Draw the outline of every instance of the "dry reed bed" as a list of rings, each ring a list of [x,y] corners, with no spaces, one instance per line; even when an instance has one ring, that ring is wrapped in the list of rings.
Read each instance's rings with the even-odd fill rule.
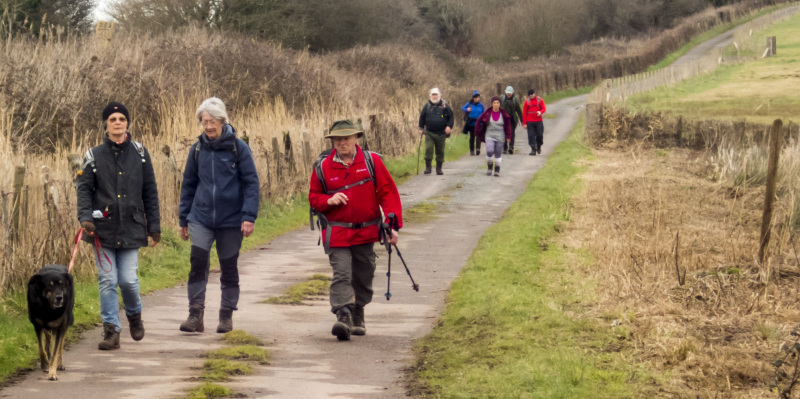
[[[800,294],[799,273],[790,220],[795,202],[793,196],[786,195],[778,201],[774,221],[775,225],[769,260],[765,266],[756,264],[764,190],[762,186],[733,185],[730,172],[721,172],[711,153],[686,149],[655,149],[650,143],[602,147],[595,150],[596,158],[583,178],[587,186],[578,199],[564,240],[569,246],[586,249],[594,256],[587,272],[601,282],[601,295],[593,313],[617,332],[619,343],[616,349],[631,348],[639,361],[649,364],[655,374],[664,376],[645,389],[648,396],[671,397],[775,397],[766,387],[774,380],[774,369],[769,363],[778,358],[779,346],[797,322],[800,313],[795,305]],[[796,145],[784,153],[800,150]]]

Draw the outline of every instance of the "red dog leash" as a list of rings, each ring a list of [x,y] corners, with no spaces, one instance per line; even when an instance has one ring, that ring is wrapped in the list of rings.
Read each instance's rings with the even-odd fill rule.
[[[103,266],[100,256],[100,252],[102,251],[102,247],[99,240],[99,238],[95,233],[94,238],[94,246],[100,267],[104,272],[109,273],[113,270],[113,265],[110,259],[106,253],[102,252],[110,267],[107,271]],[[79,228],[78,232],[74,240],[74,246],[71,259],[68,268],[68,272],[71,273],[73,269],[74,265],[74,261],[76,257],[78,251],[80,240],[84,231],[84,228]]]

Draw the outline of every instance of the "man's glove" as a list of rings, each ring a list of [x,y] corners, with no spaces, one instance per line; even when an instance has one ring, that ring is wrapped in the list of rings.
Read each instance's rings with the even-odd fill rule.
[[[156,243],[160,242],[161,234],[160,232],[152,232],[148,233],[148,235],[154,243]]]
[[[81,223],[81,227],[88,233],[94,233],[96,229],[95,225],[92,222],[88,221],[84,221],[82,222]]]

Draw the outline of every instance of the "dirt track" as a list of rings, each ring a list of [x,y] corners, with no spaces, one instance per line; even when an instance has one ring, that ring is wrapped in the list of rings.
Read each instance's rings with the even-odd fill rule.
[[[455,279],[484,231],[497,220],[523,190],[557,143],[566,138],[581,111],[584,100],[583,95],[548,105],[548,112],[557,115],[556,119],[545,119],[545,144],[541,156],[528,156],[527,135],[521,128],[517,132],[517,154],[503,157],[502,177],[485,176],[485,156],[467,156],[444,165],[445,176],[419,175],[400,187],[404,209],[426,199],[447,194],[449,200],[440,207],[436,218],[423,223],[408,223],[401,232],[399,247],[420,287],[420,292],[414,292],[398,258],[393,254],[392,300],[386,301],[386,255],[382,248],[375,247],[379,255],[373,303],[366,308],[367,335],[340,343],[329,332],[334,319],[327,301],[315,301],[312,306],[271,305],[259,303],[263,299],[278,295],[288,286],[307,279],[314,273],[330,274],[330,267],[313,231],[302,230],[289,233],[262,247],[242,255],[240,259],[241,289],[240,310],[234,313],[234,325],[266,341],[273,358],[270,365],[257,367],[251,376],[239,377],[222,384],[248,397],[304,398],[349,397],[353,398],[404,397],[403,368],[411,364],[413,341],[429,332],[442,308],[449,283]],[[196,378],[203,361],[200,354],[222,346],[213,330],[216,325],[219,300],[219,282],[216,273],[208,284],[206,332],[202,334],[181,333],[177,328],[187,313],[185,285],[143,297],[146,338],[137,343],[130,339],[124,321],[120,351],[102,352],[95,348],[102,331],[98,328],[88,331],[65,355],[66,371],[60,372],[58,382],[47,381],[45,374],[36,371],[0,392],[0,397],[19,398],[182,397],[186,390],[199,384]]]

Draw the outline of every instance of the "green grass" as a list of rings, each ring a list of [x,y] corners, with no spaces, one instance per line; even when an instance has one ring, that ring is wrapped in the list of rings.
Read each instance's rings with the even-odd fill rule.
[[[582,141],[583,121],[574,128],[572,135],[558,146],[518,200],[507,210],[501,221],[488,229],[452,287],[447,299],[448,304],[434,331],[419,341],[416,347],[417,358],[412,377],[412,392],[428,397],[455,398],[477,397],[522,398],[633,397],[646,373],[621,354],[610,348],[619,338],[605,325],[581,316],[584,310],[592,305],[594,285],[579,269],[589,263],[586,255],[577,254],[568,259],[564,249],[557,245],[549,245],[550,239],[570,217],[570,199],[580,191],[582,184],[576,176],[583,170],[574,161],[591,156]]]
[[[234,345],[262,346],[265,344],[259,339],[253,336],[242,330],[232,330],[224,335],[223,339],[227,344]]]
[[[202,385],[192,389],[188,393],[188,399],[213,399],[229,397],[232,395],[232,391],[229,389],[217,384],[207,382]]]
[[[211,359],[241,360],[257,362],[261,364],[269,364],[270,354],[264,349],[255,345],[238,345],[240,346],[226,347],[207,353],[206,356]]]
[[[800,99],[796,94],[800,89],[800,76],[797,72],[800,61],[800,16],[795,15],[787,20],[777,23],[758,32],[758,36],[778,36],[778,50],[775,56],[736,65],[724,65],[710,73],[692,78],[673,86],[667,86],[651,91],[631,96],[627,101],[625,106],[632,111],[658,111],[673,115],[680,115],[692,119],[717,119],[739,121],[744,120],[767,124],[778,118],[796,120]]]
[[[725,32],[736,27],[751,21],[759,17],[788,6],[789,5],[781,5],[763,8],[756,13],[742,18],[731,23],[720,24],[710,30],[697,35],[679,49],[668,55],[658,63],[649,67],[648,71],[658,70],[670,65],[682,56],[689,52],[692,48]]]
[[[314,274],[309,280],[294,285],[290,287],[279,297],[272,297],[262,301],[262,303],[275,304],[283,304],[302,305],[304,300],[310,299],[311,297],[324,295],[328,293],[330,285],[330,278],[320,274]]]
[[[222,359],[207,359],[203,366],[203,372],[199,378],[204,381],[215,381],[217,382],[229,380],[231,376],[238,375],[248,375],[253,373],[253,369],[252,366],[237,361]]]
[[[542,96],[546,104],[550,104],[558,101],[565,98],[577,96],[590,93],[596,86],[585,86],[580,88],[561,91],[543,95]]]

